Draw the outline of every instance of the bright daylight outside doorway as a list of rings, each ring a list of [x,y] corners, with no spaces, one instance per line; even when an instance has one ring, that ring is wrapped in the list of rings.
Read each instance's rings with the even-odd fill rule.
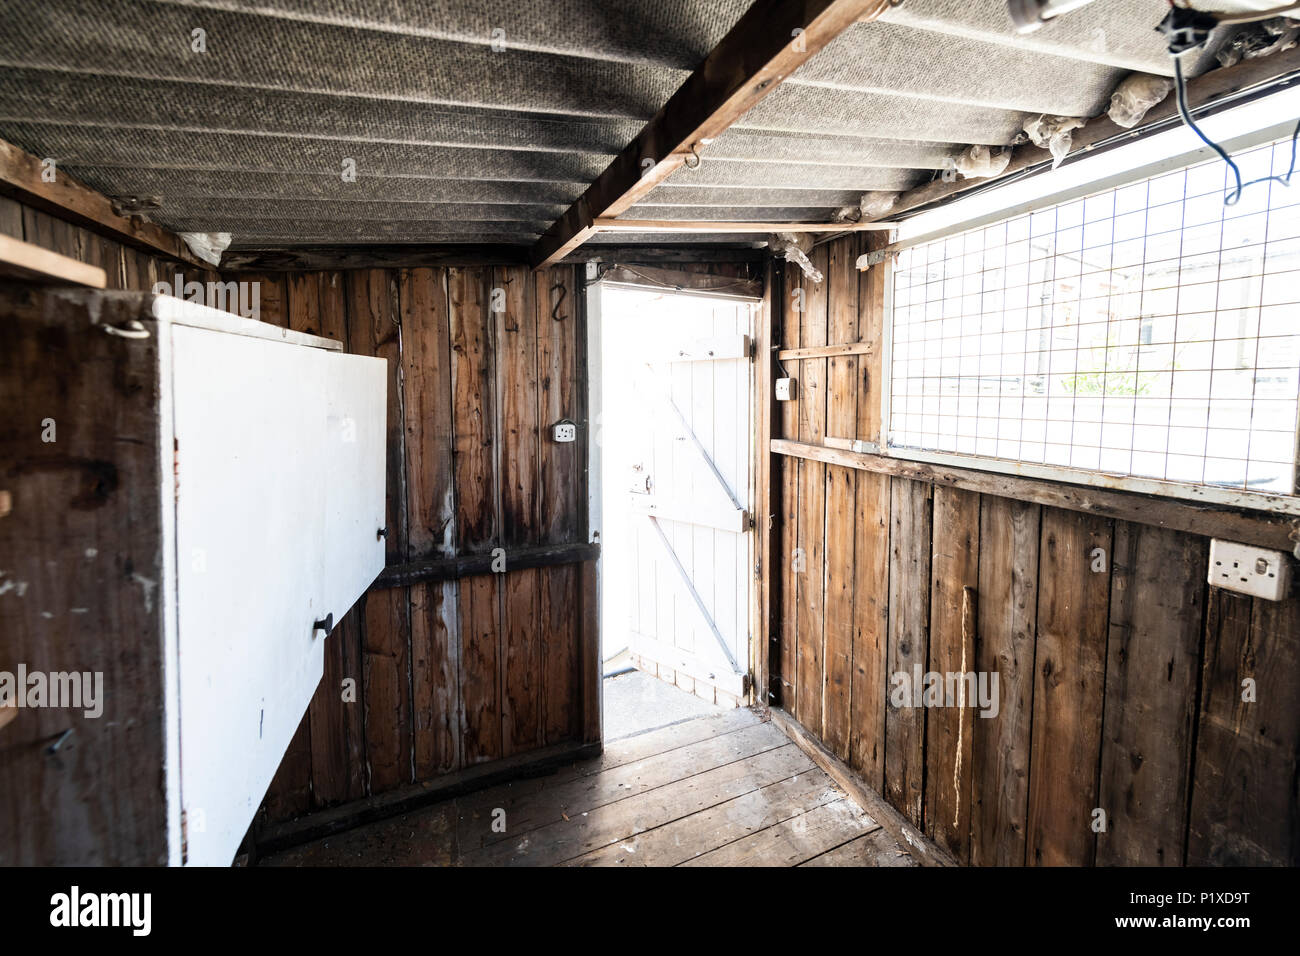
[[[707,297],[604,282],[600,285],[602,411],[595,438],[601,445],[603,554],[602,655],[604,670],[604,737],[609,740],[740,705],[746,694],[750,655],[751,442],[750,411],[752,299]]]

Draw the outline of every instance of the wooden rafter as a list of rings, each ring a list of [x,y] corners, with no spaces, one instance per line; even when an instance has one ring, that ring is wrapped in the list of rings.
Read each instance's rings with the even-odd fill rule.
[[[775,233],[779,232],[800,233],[845,233],[857,231],[887,231],[897,227],[897,222],[785,222],[692,221],[615,219],[602,217],[594,220],[591,227],[594,232],[654,233],[683,234],[695,233],[726,234]]]
[[[0,193],[98,232],[106,233],[131,246],[163,254],[194,265],[208,265],[194,255],[177,235],[155,224],[144,221],[139,216],[119,216],[108,198],[72,177],[56,165],[52,169],[53,181],[46,181],[47,170],[41,159],[4,140],[0,140]]]
[[[833,39],[856,22],[876,17],[890,6],[888,0],[757,0],[632,142],[628,144],[573,205],[547,231],[533,247],[530,258],[535,269],[556,262],[594,234],[594,220],[619,216],[715,139]]]

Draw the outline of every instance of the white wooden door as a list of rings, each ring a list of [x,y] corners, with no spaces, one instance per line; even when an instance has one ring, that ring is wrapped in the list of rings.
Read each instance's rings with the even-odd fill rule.
[[[747,302],[694,296],[628,292],[652,300],[636,320],[648,323],[638,361],[632,362],[636,405],[645,411],[637,425],[626,486],[606,490],[626,498],[634,552],[629,603],[629,647],[637,666],[707,699],[734,706],[744,697],[750,658],[749,584],[751,491],[750,342],[754,306]],[[621,321],[617,306],[606,310],[606,323]]]
[[[203,329],[172,327],[176,476],[177,598],[181,784],[186,864],[228,866],[322,677],[324,633],[312,625],[330,615],[336,624],[383,567],[384,475],[386,374],[384,361]]]

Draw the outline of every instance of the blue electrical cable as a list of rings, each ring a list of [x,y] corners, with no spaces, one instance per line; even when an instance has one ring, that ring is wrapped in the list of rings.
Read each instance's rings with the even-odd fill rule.
[[[1195,123],[1188,108],[1186,98],[1186,87],[1179,57],[1174,55],[1175,88],[1177,107],[1183,122],[1208,146],[1218,154],[1233,173],[1235,184],[1234,190],[1225,195],[1224,204],[1228,206],[1234,205],[1238,202],[1245,187],[1272,180],[1288,187],[1295,169],[1297,154],[1297,137],[1300,137],[1300,120],[1298,120],[1291,137],[1291,157],[1287,172],[1284,176],[1272,175],[1259,178],[1243,184],[1239,167],[1224,149],[1206,135]]]

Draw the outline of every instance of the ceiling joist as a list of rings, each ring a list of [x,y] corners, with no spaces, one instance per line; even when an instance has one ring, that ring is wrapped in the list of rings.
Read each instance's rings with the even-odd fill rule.
[[[573,205],[535,243],[529,258],[536,269],[561,259],[595,233],[594,221],[620,215],[702,150],[808,60],[854,23],[876,18],[889,7],[889,0],[757,0],[632,142],[628,144]]]
[[[722,234],[800,233],[841,233],[857,231],[887,231],[897,227],[895,222],[769,222],[642,220],[600,218],[593,220],[592,232],[611,233],[654,233],[677,234],[699,233]]]

